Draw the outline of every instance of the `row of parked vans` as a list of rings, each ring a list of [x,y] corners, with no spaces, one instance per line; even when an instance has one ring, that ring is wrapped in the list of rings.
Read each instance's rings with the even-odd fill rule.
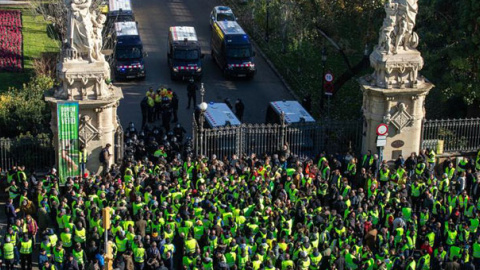
[[[282,114],[283,116],[283,120],[285,124],[305,123],[310,122],[315,122],[315,120],[303,107],[298,101],[291,100],[287,101],[283,100],[284,101],[275,101],[269,102],[266,112],[265,124],[282,124]],[[228,106],[226,103],[217,103],[211,102],[208,106],[205,112],[205,123],[204,121],[205,128],[214,128],[226,126],[237,126],[241,124],[239,120]],[[200,110],[198,107],[195,114],[198,120],[200,114]]]
[[[108,16],[104,36],[104,48],[111,51],[110,60],[116,80],[126,79],[145,78],[146,72],[144,61],[145,54],[130,0],[109,0],[109,4],[102,9]],[[225,77],[243,77],[252,78],[256,72],[254,60],[255,53],[249,37],[237,22],[230,8],[223,6],[216,6],[211,13],[210,24],[212,30],[211,41],[211,57],[221,69]],[[171,80],[180,80],[192,78],[200,81],[204,73],[203,64],[204,55],[194,27],[188,26],[173,26],[169,27],[167,57]]]

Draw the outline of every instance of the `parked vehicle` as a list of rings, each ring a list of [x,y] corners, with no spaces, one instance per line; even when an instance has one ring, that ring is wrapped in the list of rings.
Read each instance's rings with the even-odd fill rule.
[[[292,101],[276,101],[270,102],[268,107],[266,117],[266,123],[272,123],[281,124],[281,115],[284,114],[284,120],[286,124],[298,123],[305,122],[315,122],[315,120],[303,107],[298,101],[290,100]]]
[[[217,21],[214,25],[212,33],[211,44],[211,54],[213,59],[223,71],[225,77],[233,76],[253,78],[256,72],[254,60],[255,53],[252,47],[252,44],[249,37],[236,21]]]
[[[228,106],[227,104],[223,103],[218,103],[210,102],[205,113],[205,120],[204,124],[205,128],[213,128],[227,126],[236,126],[241,125],[241,123],[233,112]],[[195,113],[198,122],[198,120],[200,109],[198,104]]]
[[[135,19],[132,8],[131,1],[129,0],[109,0],[108,10],[108,14],[107,23],[126,22],[135,21]]]
[[[115,39],[114,58],[114,65],[115,77],[117,80],[135,78],[145,78],[146,74],[143,57],[146,55],[143,50],[143,45],[138,32],[136,22],[117,22],[115,25],[115,34],[114,41]]]
[[[218,21],[236,21],[236,18],[231,8],[226,6],[215,6],[211,12],[210,15],[210,27],[213,27],[214,23]]]
[[[201,79],[203,74],[202,65],[204,55],[202,54],[200,45],[194,27],[184,26],[172,26],[169,30],[167,55],[171,78],[172,80],[185,79],[192,77],[197,80]]]

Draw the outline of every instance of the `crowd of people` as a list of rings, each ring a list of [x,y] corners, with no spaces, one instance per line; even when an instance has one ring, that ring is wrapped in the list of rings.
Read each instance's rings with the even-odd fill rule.
[[[288,144],[277,153],[219,157],[193,156],[191,152],[167,148],[160,139],[156,145],[135,153],[120,166],[114,166],[103,175],[85,175],[67,179],[64,186],[60,186],[58,176],[54,169],[44,177],[27,174],[23,166],[9,168],[5,180],[9,197],[5,208],[7,227],[2,243],[3,264],[7,270],[20,263],[22,269],[31,269],[32,263],[38,263],[39,269],[104,269],[106,262],[105,240],[112,251],[114,268],[135,270],[146,269],[251,269],[255,270],[359,269],[480,269],[480,152],[471,158],[439,160],[433,150],[426,149],[405,159],[400,156],[393,163],[379,162],[378,157],[369,152],[357,158],[351,153],[330,155],[322,152],[315,158],[302,160],[288,151]],[[112,226],[105,232],[102,221],[102,209],[110,208]],[[130,129],[129,140],[138,140],[136,130]],[[156,133],[147,130],[143,137],[156,139]]]
[[[171,129],[171,123],[177,123],[178,121],[179,98],[176,92],[165,86],[160,86],[155,93],[153,87],[149,87],[143,99],[141,100],[140,104],[142,115],[142,121],[141,128],[144,129],[147,125],[147,123],[152,124],[160,120],[163,129],[168,133]],[[190,78],[188,83],[186,92],[187,102],[187,110],[193,107],[193,109],[197,110],[196,106],[197,102],[197,92],[199,92],[199,88],[194,79]],[[239,120],[242,121],[245,109],[243,101],[239,98],[236,100],[234,105],[231,104],[231,100],[226,97],[223,101],[234,113]]]
[[[0,10],[0,71],[22,71],[23,69],[22,63],[23,59],[22,32],[22,23],[21,12],[17,10]]]

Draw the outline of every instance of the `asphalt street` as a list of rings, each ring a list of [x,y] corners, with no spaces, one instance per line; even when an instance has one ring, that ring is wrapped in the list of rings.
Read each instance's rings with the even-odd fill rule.
[[[228,80],[223,77],[220,69],[213,61],[210,55],[210,44],[211,32],[209,24],[209,15],[214,6],[222,4],[216,0],[132,0],[133,10],[137,20],[140,34],[145,50],[148,54],[145,60],[145,64],[147,72],[147,78],[143,81],[116,82],[115,84],[122,88],[125,98],[121,101],[118,113],[124,128],[132,121],[138,128],[141,122],[140,102],[149,86],[156,89],[161,85],[165,85],[178,93],[180,101],[178,116],[180,122],[191,134],[192,115],[194,110],[186,110],[187,103],[186,82],[171,81],[167,63],[167,46],[168,30],[170,26],[194,26],[202,47],[202,51],[205,55],[204,62],[204,73],[202,81],[206,89],[205,102],[222,102],[225,98],[229,98],[233,105],[237,98],[241,98],[245,105],[244,123],[263,123],[265,119],[266,109],[269,101],[288,99],[293,98],[281,81],[258,53],[255,61],[258,71],[253,80],[239,79]],[[197,103],[201,102],[199,92],[197,98]]]

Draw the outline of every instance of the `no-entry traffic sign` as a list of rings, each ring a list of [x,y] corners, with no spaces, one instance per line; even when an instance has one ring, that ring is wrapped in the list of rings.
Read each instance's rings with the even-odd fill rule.
[[[387,125],[383,123],[377,126],[376,132],[378,136],[385,136],[388,132],[388,125]]]

